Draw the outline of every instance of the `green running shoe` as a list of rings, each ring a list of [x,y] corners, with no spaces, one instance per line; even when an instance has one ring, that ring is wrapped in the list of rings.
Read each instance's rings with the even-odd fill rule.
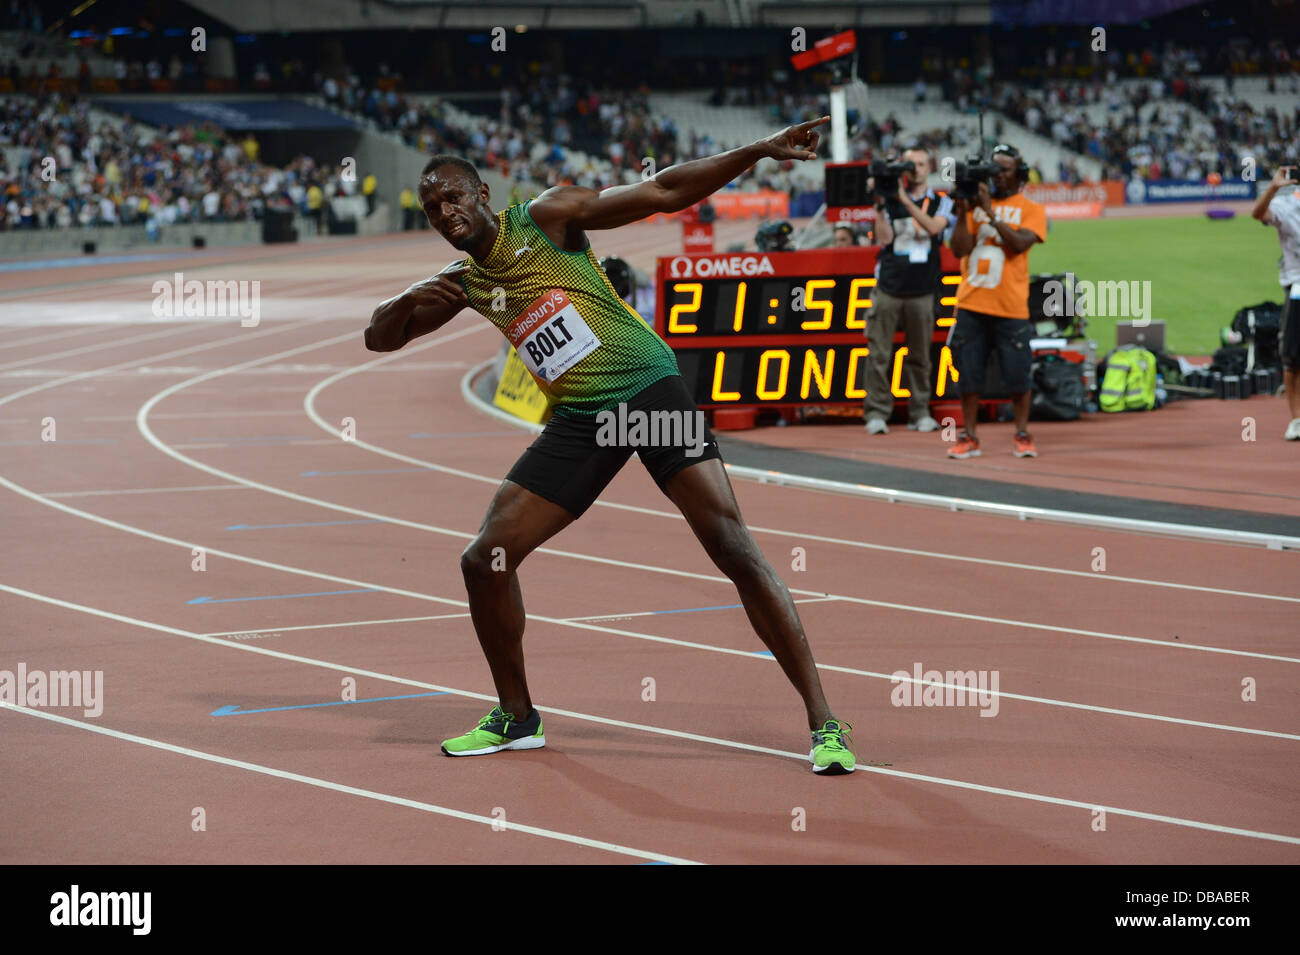
[[[545,747],[545,739],[540,714],[534,708],[525,721],[516,721],[514,715],[506,712],[498,705],[486,716],[480,720],[475,729],[464,735],[443,741],[441,748],[446,756],[469,756],[490,754],[504,750],[527,750]]]
[[[827,721],[820,730],[812,732],[812,746],[810,757],[814,772],[819,774],[834,775],[852,773],[856,761],[855,755],[846,743],[847,734],[853,729],[850,724],[833,719]]]

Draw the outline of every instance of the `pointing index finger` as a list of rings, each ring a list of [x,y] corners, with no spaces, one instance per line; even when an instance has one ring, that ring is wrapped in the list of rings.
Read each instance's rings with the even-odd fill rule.
[[[816,119],[807,121],[796,126],[795,128],[801,130],[807,130],[824,124],[830,122],[831,118],[828,114]]]

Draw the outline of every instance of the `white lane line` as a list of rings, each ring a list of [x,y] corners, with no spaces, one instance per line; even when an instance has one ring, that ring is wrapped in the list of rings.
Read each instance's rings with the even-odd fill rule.
[[[202,635],[215,637],[244,635],[252,633],[279,633],[283,632],[353,627],[399,623],[430,621],[470,617],[470,613],[459,613],[374,620],[350,621],[311,625],[301,625],[284,627],[276,626],[260,627],[254,630],[243,630],[208,633]]]
[[[66,331],[32,337],[16,341],[0,342],[0,349],[15,348],[81,335],[97,331],[108,331],[113,326],[103,323],[79,327]]]
[[[225,369],[216,369],[167,387],[150,397],[137,411],[137,427],[144,438],[157,449],[183,464],[224,480],[243,484],[264,492],[325,509],[462,540],[473,540],[475,534],[334,503],[249,479],[207,464],[182,453],[159,439],[148,423],[150,412],[159,402],[191,385],[255,364],[274,361],[311,349],[313,345],[304,345],[282,352],[257,358]],[[832,596],[856,603],[1055,632],[1117,640],[1181,650],[1208,652],[1293,663],[1300,663],[1300,658],[1210,646],[1181,641],[1161,640],[948,611],[931,608],[883,602],[790,587],[791,594],[816,597]],[[733,585],[724,577],[540,546],[535,553],[561,557],[628,569]],[[470,327],[436,339],[429,345],[450,341],[489,327],[484,325]],[[439,467],[439,470],[498,485],[497,479]]]
[[[140,342],[173,336],[194,331],[196,326],[185,326],[178,328],[169,328],[162,331],[154,331],[123,339],[117,339],[53,353],[47,353],[25,359],[13,361],[0,365],[0,371],[92,352],[101,352]]]
[[[628,619],[637,617],[663,615],[673,615],[685,612],[707,612],[712,610],[733,609],[740,609],[740,605],[724,605],[724,606],[697,608],[691,611],[673,610],[667,610],[615,613],[608,613],[599,615],[563,618],[564,623],[619,619]],[[802,604],[840,600],[838,596],[824,596],[820,597],[805,598],[794,600],[794,604]]]
[[[349,674],[496,703],[494,696],[357,668],[245,643],[236,643],[79,604],[0,583],[0,590],[56,606],[197,641]],[[1197,829],[1291,844],[1300,845],[1300,837],[1219,825],[1205,822],[1047,795],[861,764],[855,764],[856,770],[967,790],[1086,810],[1103,809],[1109,813]],[[553,707],[538,707],[539,711],[583,721],[713,745],[746,752],[785,757],[807,762],[807,754],[671,729],[650,724],[636,723]]]
[[[328,321],[327,319],[309,319],[288,324],[280,324],[253,332],[242,331],[239,335],[210,341],[141,359],[132,359],[110,366],[79,372],[31,386],[16,392],[0,397],[0,406],[36,393],[89,378],[105,376],[132,366],[141,365],[195,352],[230,346],[242,342],[288,331],[295,331],[304,327]]]
[[[738,477],[760,483],[847,495],[881,501],[936,507],[953,512],[970,512],[996,516],[1082,526],[1089,528],[1201,541],[1255,546],[1275,550],[1300,550],[1300,537],[1201,525],[1183,524],[1113,516],[1092,511],[1074,511],[992,502],[977,499],[909,491],[872,485],[811,477],[768,469],[728,465],[728,472]]]
[[[487,816],[362,788],[203,751],[70,718],[56,713],[0,702],[0,709],[9,710],[119,740],[203,761],[374,801],[408,808],[431,814],[492,826],[498,831],[512,831],[631,857],[680,865],[699,865],[695,861],[634,848],[509,820],[504,823],[497,817]]]
[[[1003,691],[980,691],[990,696],[1084,711],[1253,735],[1300,741],[1300,734],[1203,721],[1050,698],[1045,698]],[[773,658],[760,655],[761,651],[741,650],[705,644],[681,639],[627,631],[604,627],[599,632],[617,634],[653,642],[774,662]],[[817,662],[816,669],[889,681],[893,683],[905,682],[923,686],[932,685],[972,693],[972,688],[939,682],[933,683],[907,676]],[[611,618],[571,618],[560,622],[580,626],[588,620],[612,619]],[[549,622],[529,614],[528,619]]]
[[[370,583],[358,583],[348,578],[264,560],[170,537],[104,517],[40,495],[0,475],[0,486],[29,499],[72,515],[110,528],[189,550],[200,548],[210,557],[217,557],[295,575],[350,584],[359,589],[369,589],[462,608],[469,607],[466,601],[440,597],[430,594]]]
[[[155,419],[164,420],[184,420],[200,418],[219,418],[230,417],[245,418],[275,416],[296,416],[300,414],[297,408],[290,410],[235,410],[170,413],[154,415]],[[93,421],[108,421],[135,422],[135,414],[123,415],[88,416],[80,420]]]
[[[984,565],[1030,572],[1067,576],[1256,599],[1300,603],[1300,597],[1239,590],[1107,573],[1103,574],[994,559],[944,553],[778,529],[749,524],[751,532],[898,554]],[[325,431],[339,437],[339,430],[323,419],[315,409],[316,399],[325,388],[351,375],[368,370],[381,363],[395,360],[436,345],[438,341],[429,341],[337,373],[317,383],[304,398],[304,407],[310,419]],[[499,484],[501,479],[449,467],[377,446],[358,438],[351,443],[370,452],[434,471],[493,485]],[[597,499],[594,506],[627,511],[680,521],[685,521],[680,513]],[[474,395],[473,402],[475,407],[533,433],[540,432],[540,427],[531,426],[491,406],[482,404]],[[478,365],[462,379],[462,394],[473,394],[466,382],[485,365]]]
[[[973,622],[991,623],[1004,626],[1158,646],[1165,648],[1176,648],[1291,663],[1300,663],[1300,658],[1254,651],[1246,651],[1207,645],[1155,639],[1026,621],[953,611],[844,595],[838,595],[837,599],[869,606],[942,616]]]
[[[47,492],[42,495],[46,497],[59,498],[166,493],[175,492],[199,492],[225,490],[250,490],[246,486],[237,484],[223,484],[219,485],[207,485],[122,489],[114,489],[60,492]]]
[[[189,443],[172,445],[171,447],[188,450],[222,448],[279,447],[306,445],[338,445],[338,439],[298,439],[287,441],[256,441],[236,440],[220,442]]]

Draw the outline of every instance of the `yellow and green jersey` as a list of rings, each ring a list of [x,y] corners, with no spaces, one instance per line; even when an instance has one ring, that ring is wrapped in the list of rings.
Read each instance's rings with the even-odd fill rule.
[[[470,305],[499,328],[517,351],[555,412],[582,419],[610,409],[657,381],[680,372],[672,350],[612,288],[590,247],[573,253],[557,248],[530,218],[528,201],[498,212],[499,234],[491,251],[482,263],[469,256],[462,261],[470,268],[461,277]]]

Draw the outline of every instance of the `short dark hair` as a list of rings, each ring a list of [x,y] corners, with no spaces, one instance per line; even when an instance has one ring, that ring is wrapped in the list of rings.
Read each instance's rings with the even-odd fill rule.
[[[925,144],[921,142],[913,142],[905,147],[899,155],[901,156],[908,151],[921,152],[926,156],[929,163],[933,170],[935,166],[935,157],[933,151]]]
[[[476,168],[471,162],[453,154],[436,154],[430,158],[424,167],[421,174],[422,179],[444,166],[452,166],[467,176],[475,187],[483,183]]]

